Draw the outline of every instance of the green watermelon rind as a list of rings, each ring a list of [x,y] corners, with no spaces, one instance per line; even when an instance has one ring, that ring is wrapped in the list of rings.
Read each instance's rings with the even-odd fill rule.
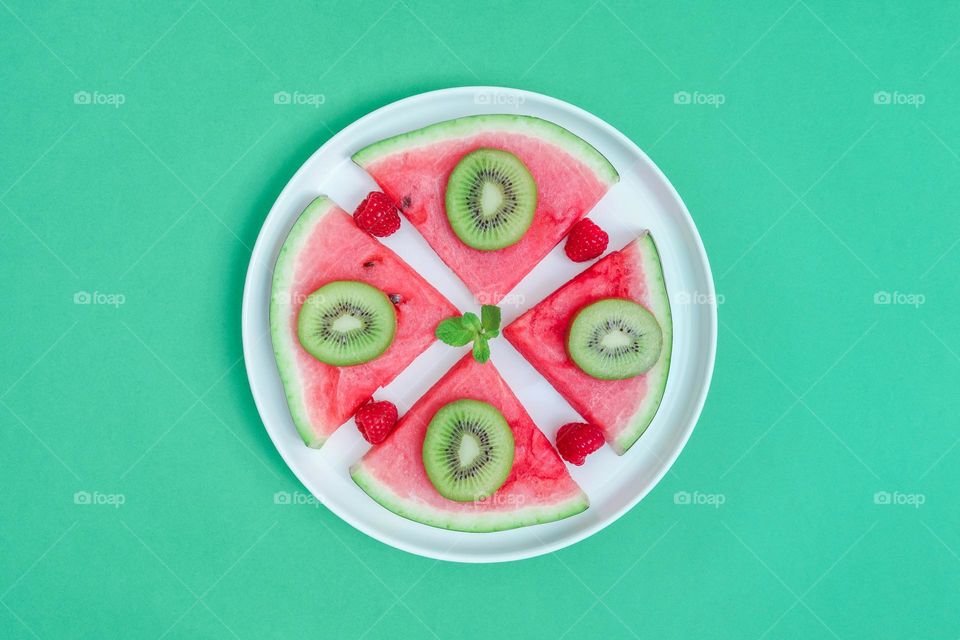
[[[649,293],[649,309],[660,323],[663,334],[663,351],[659,360],[647,374],[648,392],[641,403],[611,444],[619,455],[623,455],[640,438],[652,421],[660,406],[666,386],[671,360],[673,341],[673,326],[670,305],[658,250],[652,237],[648,232],[640,241],[642,248],[640,252],[643,260],[642,269],[644,283]]]
[[[611,163],[592,145],[563,127],[543,119],[532,116],[494,114],[486,115],[467,116],[434,124],[423,128],[384,139],[361,149],[352,156],[353,162],[364,168],[383,157],[412,148],[427,146],[450,139],[473,136],[483,131],[505,131],[544,139],[559,147],[589,167],[601,182],[611,185],[619,181],[619,174]]]
[[[295,276],[297,257],[309,237],[310,233],[323,218],[337,206],[333,201],[322,195],[314,199],[303,211],[291,229],[279,252],[274,270],[271,294],[270,317],[271,336],[277,364],[293,422],[306,445],[312,448],[320,448],[327,438],[316,433],[308,412],[303,394],[302,382],[298,373],[297,353],[299,348],[289,326],[289,293],[285,302],[282,295],[289,290]]]
[[[456,514],[439,511],[426,505],[418,507],[399,497],[369,472],[361,461],[351,467],[350,472],[355,483],[375,501],[390,511],[412,521],[439,528],[470,533],[487,533],[558,521],[579,514],[588,508],[589,500],[582,491],[570,498],[557,503],[495,513],[468,513]]]

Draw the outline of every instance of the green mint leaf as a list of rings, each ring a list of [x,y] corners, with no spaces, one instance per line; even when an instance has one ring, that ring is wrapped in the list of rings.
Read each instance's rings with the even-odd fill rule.
[[[500,309],[494,305],[482,305],[480,318],[473,312],[466,312],[460,317],[453,317],[445,319],[438,324],[435,333],[436,337],[446,344],[456,347],[464,346],[473,341],[473,356],[479,363],[486,363],[490,357],[490,351],[488,340],[498,337],[500,333],[499,328],[501,317]]]
[[[472,341],[476,335],[474,331],[464,326],[463,319],[456,317],[451,317],[440,322],[437,326],[435,332],[436,337],[446,344],[457,347],[466,345]]]
[[[486,338],[481,337],[477,337],[473,345],[473,356],[476,361],[482,364],[487,362],[490,357],[490,349]]]
[[[483,330],[492,334],[490,337],[496,337],[499,333],[499,329],[501,321],[501,311],[499,307],[494,305],[482,305],[481,310],[481,321]]]
[[[463,326],[470,329],[475,333],[479,333],[482,328],[481,322],[477,315],[471,312],[465,312],[462,317],[462,322]]]

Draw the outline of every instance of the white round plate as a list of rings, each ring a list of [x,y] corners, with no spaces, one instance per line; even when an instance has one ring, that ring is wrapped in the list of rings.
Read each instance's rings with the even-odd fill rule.
[[[286,185],[264,222],[251,257],[243,298],[242,331],[246,369],[255,401],[268,433],[288,466],[318,500],[353,527],[387,544],[421,556],[461,562],[498,562],[538,556],[577,542],[607,526],[642,499],[669,469],[688,439],[701,412],[713,370],[717,331],[714,288],[708,260],[696,227],[677,193],[663,174],[637,146],[609,124],[570,104],[532,92],[492,87],[462,87],[424,93],[387,105],[352,123],[319,148]],[[305,447],[292,423],[272,350],[268,318],[272,271],[280,248],[299,213],[316,195],[327,194],[349,212],[377,185],[349,159],[355,151],[375,141],[444,120],[483,113],[514,113],[541,117],[565,127],[592,144],[611,161],[622,177],[589,215],[610,234],[610,249],[621,248],[644,229],[650,229],[661,253],[674,322],[674,344],[668,384],[657,416],[640,440],[621,458],[604,446],[581,467],[567,467],[591,500],[587,511],[559,522],[494,533],[460,533],[426,526],[395,515],[372,500],[354,484],[347,469],[369,449],[351,421],[339,429],[319,451]],[[492,341],[492,361],[551,441],[560,425],[580,419],[566,402],[503,338]],[[476,310],[478,303],[406,220],[398,232],[384,241],[462,310]],[[589,265],[572,263],[563,254],[562,243],[501,302],[504,326]],[[375,397],[393,401],[402,414],[466,352],[436,343]]]

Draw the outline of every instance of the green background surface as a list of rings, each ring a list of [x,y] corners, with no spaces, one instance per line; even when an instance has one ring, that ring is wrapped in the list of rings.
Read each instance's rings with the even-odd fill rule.
[[[0,386],[0,638],[296,638],[956,638],[960,633],[959,393],[960,193],[960,5],[954,2],[570,2],[560,3],[330,2],[47,2],[0,0],[0,141],[0,242],[3,260]],[[374,108],[422,91],[467,84],[513,85],[565,99],[606,119],[645,149],[682,194],[704,238],[721,296],[719,350],[713,386],[699,425],[673,470],[642,503],[601,533],[567,550],[514,564],[478,566],[441,563],[396,551],[355,531],[306,496],[271,444],[254,407],[241,361],[240,300],[250,249],[273,200],[299,165],[333,133]],[[273,104],[278,90],[325,96],[318,106]],[[288,492],[298,504],[275,504],[275,493]]]

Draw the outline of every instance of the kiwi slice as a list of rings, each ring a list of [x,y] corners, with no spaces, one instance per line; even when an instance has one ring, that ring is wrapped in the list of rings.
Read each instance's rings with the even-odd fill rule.
[[[505,248],[518,242],[532,223],[537,201],[537,188],[532,176],[523,163],[511,153],[496,149],[480,148],[464,156],[452,171],[447,183],[445,199],[446,214],[454,232],[466,245],[479,250],[490,251]]]
[[[304,302],[298,317],[298,338],[305,350],[320,361],[334,366],[349,366],[371,361],[383,353],[391,344],[395,335],[397,322],[394,305],[382,291],[368,284],[357,281],[333,281],[312,292]]]
[[[643,374],[654,366],[660,357],[663,339],[661,327],[654,316],[641,305],[630,300],[615,298],[606,298],[593,303],[580,310],[571,322],[567,339],[567,349],[572,360],[585,373],[600,380],[614,380],[627,379]]]
[[[485,499],[494,493],[503,485],[511,470],[514,457],[514,440],[512,431],[502,414],[493,406],[485,402],[468,399],[462,399],[446,404],[438,410],[428,425],[423,445],[423,461],[428,478],[439,493],[450,500],[465,502]]]

